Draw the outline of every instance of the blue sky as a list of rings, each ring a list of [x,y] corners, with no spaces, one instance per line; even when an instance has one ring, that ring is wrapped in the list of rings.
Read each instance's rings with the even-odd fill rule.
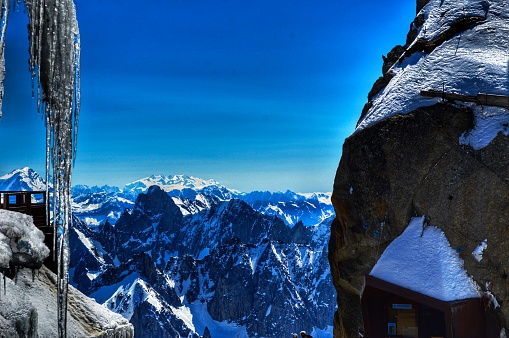
[[[409,25],[415,15],[415,1],[271,0],[182,0],[123,1],[75,0],[81,36],[81,85],[82,107],[79,125],[78,150],[73,176],[73,184],[122,186],[135,180],[154,174],[185,174],[208,179],[212,178],[229,187],[244,191],[258,190],[331,191],[344,139],[351,134],[373,83],[381,73],[382,57],[396,44],[404,44]],[[36,109],[36,100],[31,98],[31,81],[28,69],[27,16],[22,9],[10,14],[6,40],[6,76],[2,118],[0,122],[0,175],[20,167],[28,166],[43,174],[45,165],[44,124]]]

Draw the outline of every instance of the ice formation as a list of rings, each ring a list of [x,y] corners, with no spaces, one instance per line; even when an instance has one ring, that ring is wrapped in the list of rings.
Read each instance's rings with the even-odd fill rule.
[[[5,34],[7,26],[7,22],[10,0],[2,0],[2,6],[0,14],[0,73],[0,118],[2,114],[2,103],[4,92],[5,65],[4,51],[5,41]]]
[[[53,206],[52,212],[55,231],[58,236],[57,250],[58,268],[58,305],[59,337],[66,337],[66,324],[69,256],[68,237],[68,230],[71,219],[71,210],[70,195],[72,166],[75,156],[80,102],[79,91],[79,69],[80,49],[79,32],[73,0],[24,0],[29,18],[28,32],[30,57],[29,62],[29,69],[32,74],[33,88],[37,79],[37,102],[39,113],[44,116],[47,130],[46,150],[47,184],[49,184],[50,166],[52,170],[53,190],[52,202]],[[4,41],[10,0],[2,0],[0,23],[0,104],[3,97],[3,81],[5,72],[4,59]],[[17,0],[18,6],[21,0]],[[47,198],[48,204],[51,198]]]

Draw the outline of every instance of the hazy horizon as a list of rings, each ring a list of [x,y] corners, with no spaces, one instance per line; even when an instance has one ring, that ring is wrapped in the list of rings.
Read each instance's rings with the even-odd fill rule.
[[[121,186],[151,175],[185,175],[214,180],[230,188],[242,191],[258,190],[308,192],[331,191],[344,139],[352,133],[373,82],[381,75],[382,58],[395,44],[404,44],[409,25],[415,15],[415,3],[406,1],[388,4],[374,1],[360,4],[343,1],[284,1],[276,3],[265,1],[155,1],[142,4],[129,0],[121,5],[90,0],[75,0],[81,39],[81,88],[82,108],[79,124],[78,149],[72,184]],[[0,148],[0,172],[4,174],[26,165],[41,173],[45,167],[44,122],[37,114],[28,67],[27,16],[21,9],[10,13],[6,37],[6,72],[3,116],[0,122],[0,137],[6,147]]]

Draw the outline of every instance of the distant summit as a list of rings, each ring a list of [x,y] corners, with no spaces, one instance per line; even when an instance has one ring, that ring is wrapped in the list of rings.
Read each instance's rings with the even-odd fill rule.
[[[208,180],[204,180],[200,178],[196,178],[192,176],[182,175],[164,176],[166,175],[153,175],[141,179],[126,185],[124,189],[130,191],[138,188],[142,192],[146,192],[148,188],[153,185],[157,185],[164,191],[180,190],[188,188],[199,189],[209,186],[214,185],[218,186],[220,184],[212,179]]]
[[[266,215],[276,216],[284,221],[288,226],[294,226],[300,221],[306,226],[316,225],[333,215],[333,209],[330,198],[331,192],[296,193],[289,190],[282,192],[256,191],[250,192],[241,192],[224,186],[212,179],[207,180],[185,175],[152,175],[125,185],[123,189],[113,186],[105,185],[101,187],[96,186],[76,185],[71,188],[73,214],[83,220],[90,225],[99,225],[107,220],[114,224],[125,210],[133,208],[135,201],[139,194],[148,192],[150,187],[157,186],[171,197],[185,215],[194,214],[219,202],[235,199],[241,199],[256,210]],[[43,178],[30,168],[25,167],[0,177],[0,190],[14,191],[37,190],[45,190],[45,184]]]
[[[6,175],[0,176],[0,191],[31,191],[46,190],[46,186],[45,182],[41,176],[32,169],[28,167],[18,169],[14,170]]]
[[[174,196],[181,196],[193,199],[196,197],[197,193],[206,193],[210,195],[214,195],[222,200],[228,200],[236,196],[241,193],[236,190],[230,189],[211,179],[209,180],[205,180],[191,176],[183,175],[175,175],[171,176],[159,175],[152,175],[126,185],[123,190],[124,194],[132,196],[135,198],[138,194],[147,192],[148,188],[155,185],[159,186],[163,190]]]

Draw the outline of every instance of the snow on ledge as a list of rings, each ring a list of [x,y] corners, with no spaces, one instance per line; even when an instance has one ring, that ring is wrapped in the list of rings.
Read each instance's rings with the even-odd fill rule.
[[[474,113],[475,121],[474,128],[462,134],[459,139],[459,143],[463,145],[470,145],[473,149],[478,150],[485,147],[500,133],[508,137],[509,133],[509,114],[507,109],[498,107],[491,107],[473,106],[471,107]]]
[[[480,297],[478,286],[463,268],[463,262],[456,251],[451,247],[444,233],[438,228],[431,226],[424,226],[424,216],[411,219],[405,231],[388,246],[370,273],[371,276],[442,301],[450,301]]]
[[[481,261],[483,257],[483,253],[486,248],[487,250],[488,245],[487,244],[487,239],[485,239],[476,247],[472,253],[472,254],[477,261],[479,262]]]
[[[44,243],[44,234],[34,225],[32,216],[27,215],[17,212],[0,209],[0,268],[9,268],[9,263],[27,267],[40,267],[45,259],[48,257],[50,252]]]

